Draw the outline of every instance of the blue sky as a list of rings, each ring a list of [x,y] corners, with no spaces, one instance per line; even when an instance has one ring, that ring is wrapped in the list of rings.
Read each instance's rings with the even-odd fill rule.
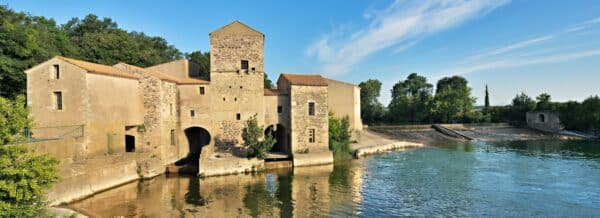
[[[265,69],[271,78],[276,79],[280,72],[317,73],[336,79],[356,83],[372,78],[383,82],[381,102],[388,104],[392,85],[414,71],[425,76],[434,84],[442,76],[461,75],[467,78],[478,103],[482,104],[485,84],[489,85],[492,104],[508,104],[517,93],[523,91],[532,97],[546,91],[557,101],[582,100],[590,95],[600,95],[600,2],[592,0],[522,0],[518,1],[500,0],[454,1],[450,0],[430,1],[285,1],[220,1],[211,3],[183,1],[38,1],[0,1],[15,10],[53,18],[61,25],[73,17],[82,17],[90,13],[114,19],[122,28],[163,37],[184,52],[199,50],[207,51],[209,47],[208,33],[234,20],[239,20],[266,34],[265,51]]]

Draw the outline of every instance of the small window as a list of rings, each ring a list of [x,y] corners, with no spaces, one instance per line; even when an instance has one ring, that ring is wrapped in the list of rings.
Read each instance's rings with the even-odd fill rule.
[[[135,136],[131,135],[125,135],[125,148],[126,152],[135,152]]]
[[[176,140],[175,131],[176,130],[172,129],[170,131],[170,139],[171,145],[176,145]]]
[[[255,68],[253,67],[250,69],[253,71],[255,71]]]
[[[200,88],[199,86],[199,91],[200,95],[204,95],[205,93],[205,87],[201,86]]]
[[[236,115],[236,120],[241,120],[241,115],[242,114],[238,113]]]
[[[309,102],[308,105],[308,115],[313,116],[315,115],[315,103],[313,102]]]
[[[195,117],[195,110],[190,110],[190,115],[191,117]]]
[[[237,97],[235,97],[234,100],[235,101],[237,102]]]
[[[60,79],[60,68],[58,64],[54,64],[56,65],[53,65],[54,73],[54,78],[56,79]]]
[[[309,129],[309,143],[315,143],[315,129]]]
[[[244,70],[248,70],[249,68],[249,64],[248,60],[241,60],[241,69]]]
[[[242,86],[238,87],[241,89],[244,87]]]
[[[171,102],[169,109],[170,107],[170,115],[173,115],[173,105]]]
[[[223,101],[226,101],[226,99],[227,98],[223,97]]]
[[[282,113],[283,109],[282,106],[278,106],[277,108],[277,112],[280,113]]]
[[[54,92],[55,102],[55,109],[57,110],[61,110],[63,109],[62,92]]]

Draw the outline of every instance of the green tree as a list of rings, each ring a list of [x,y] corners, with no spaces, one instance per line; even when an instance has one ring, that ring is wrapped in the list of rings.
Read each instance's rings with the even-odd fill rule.
[[[32,123],[28,116],[29,109],[26,106],[25,97],[22,95],[18,95],[15,100],[11,100],[1,97],[0,98],[0,145],[9,144],[21,141],[24,136],[23,131],[24,130],[31,127]]]
[[[536,105],[536,110],[541,111],[553,110],[554,108],[553,104],[551,101],[551,97],[549,94],[545,93],[541,93],[540,95],[536,97],[537,102]]]
[[[4,5],[0,5],[0,45],[0,85],[0,96],[12,98],[20,94],[25,94],[25,83],[26,77],[23,71],[56,55],[64,55],[69,56],[76,53],[75,48],[71,43],[65,33],[58,28],[54,20],[35,16],[31,16],[22,12],[18,13],[11,10]]]
[[[186,54],[185,55],[187,59],[198,64],[199,65],[200,77],[207,80],[210,80],[210,52],[208,52],[194,51],[194,52]]]
[[[264,135],[263,131],[263,127],[258,125],[256,114],[246,121],[245,126],[242,131],[243,144],[247,149],[248,153],[248,157],[256,157],[260,159],[266,158],[268,151],[273,147],[277,140],[270,134]]]
[[[374,124],[382,121],[382,119],[385,114],[385,109],[378,99],[380,95],[381,87],[381,82],[375,79],[371,79],[360,83],[359,86],[361,88],[360,92],[361,102],[361,116],[363,121],[368,124]]]
[[[474,109],[475,98],[471,97],[471,88],[467,87],[468,83],[466,79],[460,76],[454,76],[452,77],[446,77],[439,80],[436,86],[436,93],[434,98],[435,106],[436,121],[445,123],[448,122],[464,121]]]
[[[273,86],[274,86],[272,81],[268,78],[268,74],[265,73],[264,76],[264,88],[273,88]]]
[[[329,114],[329,148],[334,154],[334,159],[337,160],[346,159],[351,157],[352,151],[350,147],[350,139],[351,135],[348,115],[342,118],[336,118],[332,111]]]
[[[485,101],[484,108],[486,111],[489,110],[490,106],[489,97],[489,93],[487,84],[486,83],[485,90]]]
[[[411,73],[406,79],[395,84],[392,90],[392,97],[389,107],[389,117],[395,122],[420,122],[427,121],[430,113],[430,109],[433,97],[432,98],[433,85],[428,83],[426,78],[415,73]]]
[[[524,93],[521,93],[516,96],[512,101],[511,110],[511,114],[510,119],[512,123],[519,125],[524,125],[526,121],[526,114],[527,112],[535,110],[536,104],[536,103],[532,98],[528,96]]]
[[[31,127],[31,122],[28,117],[28,109],[25,104],[25,98],[21,95],[12,100],[0,97],[0,217],[30,217],[39,216],[45,208],[44,193],[45,189],[49,188],[57,179],[57,160],[47,155],[38,155],[33,151],[22,145],[9,145],[20,141],[24,129]]]

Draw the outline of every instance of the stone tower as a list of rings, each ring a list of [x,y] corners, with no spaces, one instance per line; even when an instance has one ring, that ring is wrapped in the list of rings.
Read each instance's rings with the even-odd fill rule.
[[[241,131],[244,125],[244,121],[256,114],[260,125],[264,125],[264,52],[264,34],[253,29],[239,21],[235,21],[209,34],[210,38],[210,55],[211,67],[210,76],[211,106],[214,113],[213,121],[217,131],[215,142],[217,149],[222,148],[226,149],[231,145],[241,142]]]

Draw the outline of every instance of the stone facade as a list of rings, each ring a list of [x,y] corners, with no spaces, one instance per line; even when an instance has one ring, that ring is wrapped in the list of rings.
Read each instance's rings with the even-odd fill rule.
[[[272,152],[294,160],[295,165],[327,164],[333,162],[331,153],[328,149],[328,111],[334,111],[341,116],[350,116],[355,130],[362,126],[360,119],[360,100],[357,86],[337,81],[332,82],[316,74],[282,74],[277,83],[277,89],[264,89],[264,34],[236,21],[210,33],[211,58],[210,81],[199,77],[198,65],[187,60],[178,60],[154,66],[143,68],[123,63],[109,66],[61,57],[55,57],[26,71],[27,75],[27,95],[32,117],[37,127],[81,126],[83,133],[69,149],[70,157],[60,157],[71,160],[86,161],[118,156],[135,161],[127,163],[136,165],[139,176],[144,177],[159,174],[165,165],[192,157],[199,159],[199,170],[201,175],[215,175],[261,169],[263,161],[245,158],[241,135],[245,121],[255,115],[261,126],[276,137],[278,143]],[[48,130],[35,130],[33,135],[39,138],[56,138],[64,136]],[[56,110],[56,92],[62,92],[62,110]],[[56,78],[56,66],[60,67],[60,78]],[[309,104],[314,105],[314,113],[309,113]],[[133,176],[127,170],[127,178]]]
[[[537,129],[542,131],[553,132],[558,132],[564,129],[563,125],[561,124],[558,112],[546,111],[533,111],[526,113],[526,117],[527,125],[531,128]]]

